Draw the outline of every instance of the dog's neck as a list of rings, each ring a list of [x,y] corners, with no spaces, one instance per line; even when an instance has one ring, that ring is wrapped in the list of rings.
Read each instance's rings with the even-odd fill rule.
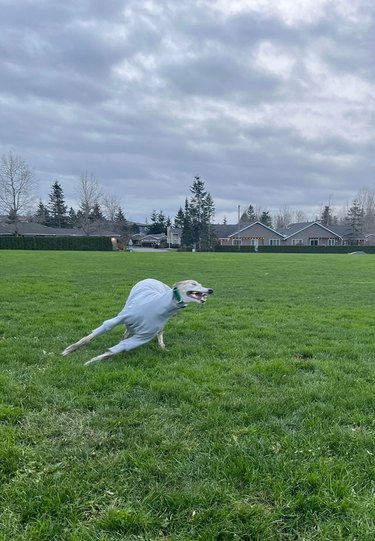
[[[182,299],[179,291],[177,287],[174,287],[173,290],[173,298],[177,303],[178,306],[182,308],[184,308],[187,306]]]

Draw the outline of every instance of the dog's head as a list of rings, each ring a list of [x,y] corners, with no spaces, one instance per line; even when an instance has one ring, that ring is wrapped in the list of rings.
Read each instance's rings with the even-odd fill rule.
[[[201,304],[205,303],[209,295],[213,293],[213,289],[204,287],[199,283],[193,280],[185,280],[178,282],[173,285],[173,290],[177,293],[177,297],[179,296],[181,301],[184,303],[195,302]]]

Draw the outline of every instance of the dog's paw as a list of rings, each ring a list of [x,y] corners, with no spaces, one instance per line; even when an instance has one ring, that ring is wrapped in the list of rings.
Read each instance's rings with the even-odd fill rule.
[[[113,355],[113,353],[109,352],[107,352],[91,359],[85,363],[83,364],[86,366],[93,364],[97,362],[111,358]]]

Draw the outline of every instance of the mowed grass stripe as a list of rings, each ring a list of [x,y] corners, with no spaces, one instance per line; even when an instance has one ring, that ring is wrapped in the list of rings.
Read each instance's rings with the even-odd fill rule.
[[[78,541],[147,540],[373,540],[375,528],[374,347],[375,258],[368,256],[331,255],[42,252],[1,251],[0,262],[0,540]],[[120,310],[134,282],[151,276],[168,283],[191,277],[216,290],[205,306],[190,306],[169,322],[165,333],[166,351],[159,351],[156,340],[138,349],[92,367],[83,367],[84,362],[120,340],[122,329],[116,329],[68,357],[60,356],[62,350]]]

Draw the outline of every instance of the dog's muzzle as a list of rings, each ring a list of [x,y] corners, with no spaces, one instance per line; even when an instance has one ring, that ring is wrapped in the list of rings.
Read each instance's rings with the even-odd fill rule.
[[[203,291],[197,290],[191,290],[187,292],[187,295],[191,298],[201,303],[205,303],[209,295],[213,293],[213,289],[207,288],[209,289],[201,290]]]

